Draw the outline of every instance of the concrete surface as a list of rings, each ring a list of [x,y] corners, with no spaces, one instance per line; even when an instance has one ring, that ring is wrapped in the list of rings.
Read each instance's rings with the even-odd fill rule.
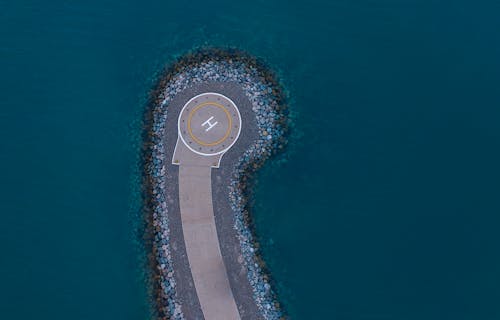
[[[240,318],[230,286],[219,245],[213,211],[211,181],[211,166],[185,166],[181,163],[179,170],[179,193],[182,227],[189,264],[196,291],[205,320],[239,320]]]
[[[192,98],[185,104],[178,117],[178,140],[174,151],[173,164],[179,165],[179,196],[182,228],[187,256],[198,299],[204,316],[206,320],[241,320],[230,286],[219,245],[212,202],[211,171],[213,166],[218,168],[220,159],[224,153],[236,142],[240,133],[241,119],[237,107],[229,98],[217,93],[203,93]]]
[[[239,242],[234,225],[234,216],[229,203],[228,188],[234,166],[238,163],[239,156],[258,138],[256,121],[251,105],[240,86],[236,83],[211,82],[193,86],[177,94],[169,104],[164,141],[166,154],[170,156],[175,164],[174,151],[178,138],[178,117],[185,104],[193,97],[204,92],[215,92],[225,95],[238,106],[242,123],[240,136],[231,148],[223,155],[218,169],[211,169],[205,165],[213,166],[215,160],[219,160],[217,155],[206,157],[204,166],[194,169],[186,162],[186,173],[182,166],[172,165],[166,167],[166,189],[167,207],[171,229],[172,258],[177,292],[186,320],[202,319],[209,320],[222,318],[216,309],[206,310],[203,295],[213,286],[223,288],[213,297],[208,298],[217,301],[223,298],[226,302],[219,302],[233,312],[229,317],[235,315],[234,306],[227,302],[231,291],[239,316],[244,320],[258,320],[263,319],[253,298],[252,288],[248,280]],[[186,219],[181,213],[186,204],[180,194],[191,194],[183,191],[202,176],[207,180],[207,175],[211,176],[211,198],[208,189],[200,193],[200,197],[212,200],[213,214],[199,208],[191,208],[193,215],[202,218],[198,221],[191,220],[191,215]],[[200,252],[194,253],[198,258],[192,256],[186,248],[191,246],[191,242],[206,239],[215,243],[215,236],[218,241],[218,246],[222,264],[208,257],[218,257],[216,246],[210,246],[211,253],[205,256]],[[207,270],[199,270],[190,265],[191,259],[207,259],[209,266]],[[215,278],[207,283],[203,282],[199,284],[198,277],[204,278],[211,272],[215,272]],[[181,183],[179,178],[185,174],[193,175],[187,183]],[[209,220],[211,215],[216,228],[208,227],[203,224]],[[201,235],[201,239],[193,239],[185,232]],[[225,266],[226,281],[220,275]],[[181,147],[179,152],[186,152],[187,148]],[[217,139],[215,134],[211,139]],[[215,318],[209,318],[215,313]]]

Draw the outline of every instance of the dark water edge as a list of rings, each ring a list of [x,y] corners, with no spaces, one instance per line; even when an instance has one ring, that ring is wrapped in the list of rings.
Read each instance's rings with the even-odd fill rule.
[[[3,252],[0,267],[0,319],[146,319],[148,306],[137,239],[138,176],[133,172],[137,162],[137,139],[144,95],[152,86],[151,75],[188,49],[205,44],[235,46],[267,59],[290,91],[295,137],[288,147],[289,156],[278,165],[267,165],[258,175],[254,198],[255,227],[269,268],[279,288],[279,296],[294,319],[486,319],[499,319],[500,265],[498,228],[500,164],[499,96],[497,88],[500,81],[499,5],[494,1],[389,1],[235,2],[105,1],[69,2],[57,1],[0,2],[0,132],[2,136],[0,202],[0,248]],[[206,12],[213,10],[218,13],[207,19]]]

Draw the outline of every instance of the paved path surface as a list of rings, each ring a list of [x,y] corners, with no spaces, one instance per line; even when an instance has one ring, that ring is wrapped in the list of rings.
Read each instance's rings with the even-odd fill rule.
[[[241,320],[232,292],[220,249],[213,210],[211,176],[212,167],[218,168],[221,157],[238,139],[241,127],[241,119],[237,107],[229,98],[217,93],[203,93],[192,98],[185,104],[178,117],[178,138],[171,163],[179,165],[179,195],[181,218],[184,239],[190,270],[203,314],[206,320]]]
[[[177,94],[168,107],[168,116],[166,125],[165,146],[167,154],[172,156],[172,165],[166,168],[166,188],[167,206],[171,229],[172,256],[177,291],[186,320],[197,319],[259,320],[263,319],[253,299],[253,292],[248,280],[239,243],[234,225],[234,216],[228,201],[228,187],[233,169],[239,157],[258,136],[256,122],[250,103],[237,83],[212,82],[195,86]],[[178,144],[178,127],[187,128],[181,125],[183,117],[179,118],[182,109],[194,96],[206,92],[217,92],[229,98],[238,106],[241,119],[241,135],[237,136],[238,128],[231,128],[239,123],[233,109],[207,105],[198,108],[199,114],[190,112],[204,102],[194,102],[185,115],[185,120],[191,118],[191,131],[181,132],[187,143]],[[208,131],[204,131],[216,122],[220,122]],[[220,150],[227,149],[220,160]],[[193,153],[194,149],[203,155]],[[231,125],[228,117],[227,112],[231,118]],[[177,144],[177,152],[173,152]],[[199,156],[190,157],[186,154]]]
[[[220,249],[212,206],[211,177],[211,166],[184,166],[180,165],[179,170],[179,183],[181,218],[184,237],[189,263],[197,294],[204,316],[206,320],[236,320],[241,319],[232,293]]]

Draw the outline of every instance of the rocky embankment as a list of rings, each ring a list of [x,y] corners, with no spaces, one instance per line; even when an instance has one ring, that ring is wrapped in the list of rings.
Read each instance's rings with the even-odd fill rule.
[[[253,290],[253,297],[264,319],[268,320],[283,319],[283,313],[272,289],[269,276],[266,272],[264,263],[259,254],[258,246],[252,233],[251,210],[248,205],[248,197],[251,191],[252,175],[267,159],[285,146],[288,126],[288,120],[284,94],[274,75],[260,62],[247,54],[233,50],[203,49],[186,55],[180,58],[162,74],[146,111],[145,123],[143,159],[144,183],[144,209],[147,222],[147,240],[150,251],[149,258],[151,265],[151,294],[154,300],[156,317],[160,319],[185,319],[176,292],[176,286],[172,261],[168,212],[165,191],[165,166],[170,164],[170,159],[165,153],[163,138],[169,103],[175,95],[193,85],[205,82],[231,82],[239,84],[252,105],[259,132],[259,138],[240,158],[238,164],[234,169],[230,188],[227,196],[234,214],[234,225],[243,256],[248,278]]]

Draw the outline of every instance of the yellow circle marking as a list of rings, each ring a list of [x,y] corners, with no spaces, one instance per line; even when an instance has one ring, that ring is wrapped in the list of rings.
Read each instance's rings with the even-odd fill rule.
[[[222,105],[218,103],[212,102],[206,102],[196,106],[189,114],[187,127],[188,125],[188,132],[192,139],[199,144],[203,146],[214,146],[226,140],[229,135],[231,131],[232,123],[232,119],[229,113],[226,108]],[[207,143],[200,140],[192,133],[191,125],[191,121],[194,114],[197,111],[201,108],[206,106],[208,105],[212,105],[217,107],[223,110],[225,113],[227,117],[229,125],[224,137],[212,143]]]

